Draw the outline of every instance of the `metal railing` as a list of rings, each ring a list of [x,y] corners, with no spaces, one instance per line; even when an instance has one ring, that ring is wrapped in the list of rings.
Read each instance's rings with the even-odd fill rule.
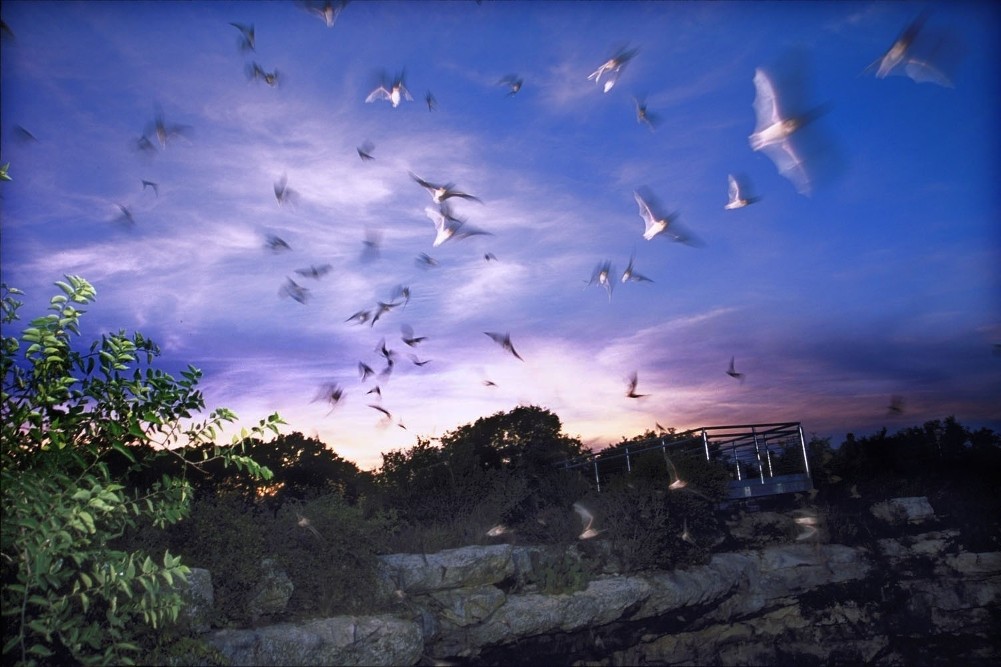
[[[631,473],[638,462],[651,454],[662,455],[668,461],[694,455],[704,456],[706,460],[726,467],[732,476],[727,493],[730,499],[764,496],[809,490],[812,486],[807,450],[802,428],[799,422],[713,426],[702,427],[679,434],[656,436],[646,440],[615,447],[558,464],[565,469],[582,469],[592,476],[600,493],[603,481],[616,474]]]

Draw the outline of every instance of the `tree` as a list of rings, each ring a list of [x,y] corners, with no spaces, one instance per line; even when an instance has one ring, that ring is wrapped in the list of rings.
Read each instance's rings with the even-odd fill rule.
[[[581,455],[584,450],[581,442],[562,433],[562,425],[558,416],[543,408],[535,406],[520,406],[506,413],[500,412],[459,428],[442,436],[442,453],[454,478],[475,479],[484,471],[498,470],[506,473],[490,485],[498,493],[507,497],[501,505],[501,519],[510,524],[529,525],[543,507],[569,506],[580,489],[575,483],[579,476],[559,469],[557,463]]]
[[[545,409],[533,406],[521,406],[507,413],[501,412],[462,426],[442,436],[438,446],[423,438],[411,449],[383,454],[383,464],[374,479],[387,506],[396,510],[405,522],[422,526],[490,523],[480,527],[478,535],[497,522],[538,524],[530,520],[543,507],[569,507],[575,498],[586,491],[586,483],[580,483],[579,474],[562,470],[555,464],[581,454],[583,448],[579,440],[564,435],[559,417]]]
[[[182,465],[180,475],[165,475],[142,489],[129,490],[108,463],[117,456],[133,471],[142,471],[160,457],[183,460],[182,448],[201,444],[201,465],[217,459],[264,478],[272,474],[243,452],[212,445],[221,426],[236,419],[227,409],[217,409],[199,422],[192,415],[205,409],[203,396],[196,388],[201,373],[190,365],[179,380],[153,366],[160,348],[139,333],[104,335],[83,351],[73,348],[84,306],[96,299],[95,289],[81,277],[69,276],[55,284],[62,291],[50,300],[49,313],[32,321],[19,338],[4,335],[0,349],[0,419],[3,523],[0,529],[0,569],[2,573],[3,659],[28,666],[39,661],[99,664],[131,662],[139,648],[134,639],[142,624],[156,628],[176,619],[183,603],[177,585],[189,569],[167,551],[155,559],[147,553],[114,549],[114,540],[143,520],[164,527],[185,517],[192,491],[185,474],[195,463]],[[20,291],[2,285],[0,295],[4,328],[18,319]],[[281,421],[276,413],[235,439],[275,432]],[[153,453],[139,460],[133,453],[141,448]]]
[[[505,467],[511,469],[521,469],[533,471],[548,470],[560,461],[579,456],[583,453],[583,446],[578,439],[563,435],[560,418],[548,410],[535,406],[520,406],[506,413],[499,412],[489,417],[479,419],[472,424],[460,427],[442,437],[443,450],[451,456],[467,453],[483,468]]]
[[[157,467],[147,469],[147,473],[178,474],[186,463],[198,463],[198,473],[188,476],[196,495],[202,497],[229,495],[239,496],[246,504],[263,504],[276,508],[289,501],[301,501],[334,492],[350,504],[355,504],[365,493],[371,482],[371,474],[358,469],[357,465],[341,457],[317,438],[309,438],[298,432],[280,435],[269,441],[251,438],[233,444],[221,450],[249,456],[258,464],[272,470],[273,476],[265,480],[249,471],[232,470],[227,467],[225,458],[217,457],[206,463],[200,462],[214,445],[206,444],[187,449],[184,453],[185,462],[174,459],[159,459]],[[147,456],[155,451],[147,447],[141,453]]]

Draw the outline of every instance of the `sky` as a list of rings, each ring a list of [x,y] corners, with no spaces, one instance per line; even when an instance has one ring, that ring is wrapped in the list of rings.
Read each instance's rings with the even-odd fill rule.
[[[1001,429],[1001,204],[999,8],[988,3],[350,2],[330,26],[298,2],[3,2],[1,156],[12,180],[0,183],[0,270],[3,282],[25,291],[24,319],[41,315],[63,274],[80,275],[96,286],[97,298],[82,322],[84,341],[126,328],[158,341],[165,370],[200,367],[207,407],[229,407],[248,425],[277,410],[293,430],[317,437],[365,470],[381,464],[381,455],[519,405],[539,405],[559,415],[566,433],[598,448],[652,429],[794,421],[821,438],[900,428],[953,415],[965,426]],[[783,118],[801,116],[804,125],[766,150],[755,150],[757,80],[766,80]],[[907,59],[935,66],[932,82],[908,77],[906,62],[880,77],[879,60],[919,16],[924,21]],[[460,231],[436,247],[435,201],[412,175],[477,197],[447,199]],[[670,223],[666,231],[646,240],[636,192]],[[728,210],[728,174],[738,175],[756,202]],[[400,75],[414,100],[365,99]],[[590,78],[610,57],[633,53],[621,70]],[[519,359],[485,333],[508,334]],[[607,261],[612,290],[592,279]],[[402,341],[403,324],[424,340],[411,347]],[[629,261],[645,281],[620,281]],[[237,23],[254,29],[254,49],[248,49]],[[636,99],[644,102],[651,125],[638,122]],[[376,372],[362,381],[359,361]]]

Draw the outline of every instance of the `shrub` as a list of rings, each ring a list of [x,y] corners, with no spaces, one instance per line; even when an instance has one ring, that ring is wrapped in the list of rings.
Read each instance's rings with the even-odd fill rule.
[[[398,528],[393,514],[377,514],[366,519],[360,508],[351,505],[338,494],[329,494],[303,502],[286,502],[273,512],[266,503],[249,504],[239,494],[225,494],[195,500],[189,519],[169,528],[157,537],[192,566],[208,569],[212,573],[217,625],[245,625],[258,621],[252,616],[251,601],[266,569],[261,563],[273,560],[291,579],[294,590],[282,617],[301,618],[367,612],[381,608],[381,602],[372,596],[376,583],[377,554],[385,551],[389,536]]]
[[[152,366],[160,350],[140,333],[104,335],[83,353],[71,347],[84,311],[76,307],[94,301],[95,289],[82,278],[68,276],[50,302],[50,314],[33,320],[20,338],[2,337],[0,413],[3,523],[0,532],[4,661],[30,665],[42,661],[99,664],[131,662],[139,649],[136,638],[142,624],[156,628],[176,619],[183,603],[174,583],[185,576],[189,569],[167,550],[159,556],[115,548],[115,540],[142,521],[164,527],[186,516],[191,490],[183,476],[164,476],[142,488],[130,488],[108,463],[113,458],[127,462],[127,470],[142,471],[154,457],[176,457],[174,447],[211,442],[221,424],[235,419],[227,409],[215,410],[201,423],[191,423],[191,414],[204,408],[203,396],[195,388],[201,373],[189,366],[179,381]],[[19,291],[0,285],[3,325],[8,326],[17,319]],[[270,474],[241,453],[207,450],[204,457],[225,456],[229,462],[260,475]],[[275,431],[281,420],[273,414],[252,432]],[[142,448],[156,452],[151,459],[138,460],[133,451]]]

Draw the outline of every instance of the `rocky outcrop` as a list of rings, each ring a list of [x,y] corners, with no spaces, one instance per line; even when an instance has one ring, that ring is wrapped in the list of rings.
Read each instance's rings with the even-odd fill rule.
[[[483,585],[495,584],[514,575],[516,571],[512,545],[494,545],[490,546],[473,546],[447,550],[434,554],[393,554],[380,557],[380,578],[390,592],[401,591],[410,594],[420,594],[434,591],[461,588],[473,588]]]
[[[206,642],[221,653],[234,665],[413,665],[419,660],[423,649],[422,635],[417,624],[391,616],[367,616],[318,619],[295,624],[280,624],[254,629],[222,630],[207,635]]]
[[[954,530],[927,530],[933,517],[926,499],[899,499],[872,510],[872,515],[894,527],[894,536],[856,547],[797,541],[795,524],[781,515],[750,518],[751,531],[763,536],[767,525],[782,543],[713,555],[705,565],[625,575],[608,568],[581,587],[571,575],[582,557],[577,547],[475,546],[429,554],[397,554],[380,557],[380,590],[397,604],[395,615],[332,618],[242,630],[224,630],[205,635],[207,642],[235,664],[352,664],[397,665],[456,658],[491,664],[530,662],[561,664],[583,661],[605,664],[783,664],[803,662],[935,663],[929,656],[957,654],[936,648],[942,642],[959,643],[964,664],[989,663],[998,658],[998,608],[1001,601],[1001,553],[971,553],[962,550]],[[538,582],[551,582],[555,571],[562,573],[565,592],[553,593]]]
[[[863,551],[837,545],[797,545],[774,547],[754,552],[716,554],[707,565],[666,572],[656,572],[630,576],[603,575],[591,581],[583,591],[556,595],[534,593],[505,595],[497,588],[487,597],[486,587],[450,591],[450,614],[435,613],[438,622],[426,640],[429,654],[438,658],[474,656],[485,648],[554,633],[586,632],[616,622],[638,622],[691,609],[711,609],[707,617],[727,620],[753,614],[773,604],[777,600],[832,583],[862,579],[871,568]],[[433,613],[436,608],[432,601],[417,596],[412,605]],[[492,613],[483,614],[484,606],[473,601],[491,599]],[[456,615],[455,610],[475,610],[473,614]]]
[[[918,523],[935,518],[934,511],[927,498],[923,497],[911,497],[895,498],[874,504],[870,509],[873,516],[887,523],[893,524]]]

